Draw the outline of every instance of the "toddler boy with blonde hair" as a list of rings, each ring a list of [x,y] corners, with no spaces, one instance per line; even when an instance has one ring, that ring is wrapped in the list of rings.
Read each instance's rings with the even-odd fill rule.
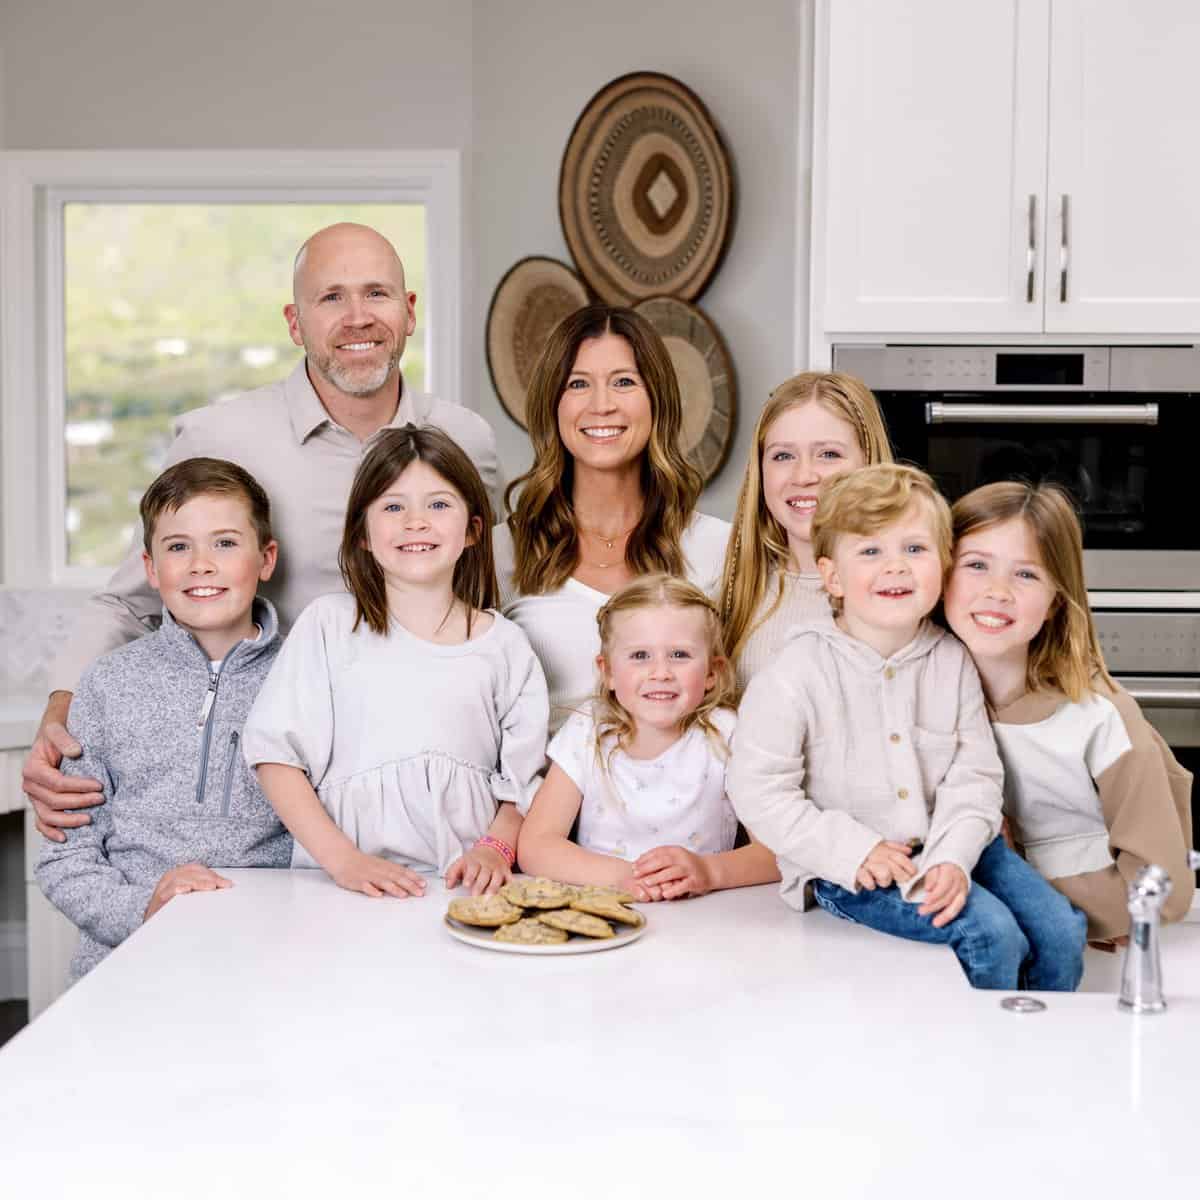
[[[926,474],[912,467],[878,463],[841,476],[824,489],[813,522],[813,548],[835,619],[797,627],[776,661],[753,677],[741,706],[729,772],[729,793],[740,820],[778,856],[784,900],[799,910],[809,897],[833,915],[908,939],[951,945],[972,986],[1003,989],[1075,990],[1081,976],[1086,919],[999,838],[1002,772],[975,667],[959,641],[929,621],[952,557],[949,506]]]

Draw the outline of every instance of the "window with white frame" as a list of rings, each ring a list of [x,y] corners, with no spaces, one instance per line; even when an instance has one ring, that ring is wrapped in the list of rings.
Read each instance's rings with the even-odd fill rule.
[[[138,497],[161,467],[178,413],[286,376],[303,353],[290,340],[281,309],[289,300],[294,252],[310,233],[334,221],[351,220],[375,226],[396,245],[405,263],[408,287],[418,294],[418,330],[403,360],[406,382],[418,390],[455,387],[458,376],[458,175],[454,155],[306,157],[195,154],[126,157],[99,154],[14,156],[6,191],[3,270],[4,582],[96,585],[124,555],[135,525]]]

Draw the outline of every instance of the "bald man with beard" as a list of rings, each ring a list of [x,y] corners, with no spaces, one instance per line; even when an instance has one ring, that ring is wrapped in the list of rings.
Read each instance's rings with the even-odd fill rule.
[[[407,339],[415,330],[415,294],[406,289],[403,265],[390,241],[363,225],[337,224],[317,232],[301,247],[294,264],[293,301],[282,310],[293,342],[305,349],[305,358],[285,380],[180,416],[164,466],[198,455],[227,459],[247,469],[267,491],[280,550],[275,574],[260,591],[275,603],[284,633],[314,597],[343,589],[337,559],[347,497],[358,463],[383,430],[409,423],[438,427],[458,442],[479,469],[499,518],[503,484],[493,432],[487,422],[455,401],[410,391],[399,367]],[[63,840],[61,829],[88,823],[86,809],[102,801],[100,781],[64,775],[58,768],[63,755],[77,756],[80,748],[65,727],[70,700],[82,671],[97,657],[158,627],[162,601],[148,583],[142,561],[140,527],[133,535],[131,550],[104,590],[93,597],[51,670],[51,693],[35,742],[24,764],[23,785],[36,811],[39,831],[54,840]]]

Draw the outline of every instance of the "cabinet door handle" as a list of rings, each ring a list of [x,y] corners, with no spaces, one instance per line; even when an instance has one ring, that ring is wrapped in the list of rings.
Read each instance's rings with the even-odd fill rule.
[[[1064,304],[1068,301],[1069,243],[1069,218],[1070,198],[1068,194],[1063,194],[1061,200],[1060,278],[1059,301]]]
[[[1028,196],[1027,224],[1026,295],[1026,302],[1034,303],[1036,248],[1036,197],[1033,193]]]
[[[926,425],[973,424],[1078,425],[1083,424],[1124,425],[1157,425],[1159,421],[1159,407],[1157,403],[1135,404],[1084,404],[1070,405],[1003,403],[952,403],[936,401],[925,403]]]

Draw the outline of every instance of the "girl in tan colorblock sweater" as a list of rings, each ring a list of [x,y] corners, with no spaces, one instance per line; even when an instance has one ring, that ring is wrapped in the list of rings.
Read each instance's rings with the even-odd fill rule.
[[[1162,915],[1174,921],[1189,911],[1195,880],[1186,862],[1191,841],[1191,775],[1181,767],[1130,696],[1108,676],[1099,648],[1084,586],[1081,527],[1068,497],[1055,486],[1009,482],[984,485],[954,504],[955,559],[946,588],[945,609],[948,624],[969,649],[980,672],[1005,770],[1005,811],[1013,833],[1031,863],[1089,917],[1089,935],[1101,945],[1124,941],[1128,931],[1127,890],[1139,870],[1151,861],[1169,870],[1173,886]]]

